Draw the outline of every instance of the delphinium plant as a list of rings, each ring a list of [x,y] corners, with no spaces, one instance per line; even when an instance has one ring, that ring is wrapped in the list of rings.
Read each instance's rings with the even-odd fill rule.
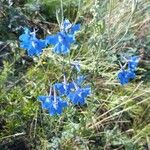
[[[74,44],[76,44],[76,34],[81,28],[81,24],[75,24],[71,23],[68,19],[63,19],[59,26],[59,31],[55,34],[48,35],[42,39],[38,39],[36,36],[36,30],[31,31],[29,28],[24,28],[24,33],[19,37],[20,43],[21,48],[25,49],[30,57],[38,57],[39,61],[41,56],[42,58],[42,53],[46,52],[45,55],[48,53],[54,54],[53,58],[58,56],[61,60],[58,61],[62,62],[61,67],[62,65],[62,74],[61,79],[63,76],[63,81],[61,82],[57,80],[49,85],[49,93],[46,95],[41,95],[37,97],[37,100],[40,101],[43,110],[46,110],[50,116],[60,116],[64,112],[66,108],[72,106],[70,105],[77,106],[83,106],[86,102],[87,97],[90,96],[92,97],[91,92],[91,86],[84,86],[85,76],[82,72],[82,63],[76,60],[72,62],[67,60],[67,57],[70,57],[71,49]],[[107,42],[108,46],[107,46],[101,41],[92,41],[92,38],[100,32],[100,37],[104,36],[106,39],[108,34],[104,33],[105,29],[105,24],[103,20],[99,23],[100,29],[96,27],[97,31],[94,31],[94,35],[88,40],[90,47],[93,51],[91,54],[93,53],[93,56],[87,61],[93,61],[92,63],[95,65],[92,69],[97,71],[98,63],[94,64],[93,62],[97,62],[100,57],[104,56],[103,60],[107,58],[110,53],[105,50],[111,47],[109,47],[111,43]],[[123,85],[129,84],[129,82],[136,78],[136,71],[140,60],[140,56],[128,55],[127,57],[123,57],[125,64],[123,65],[119,62],[121,69],[115,77],[120,82],[120,86]],[[70,76],[64,71],[65,65],[69,66],[72,71],[72,77]],[[101,49],[104,49],[100,52],[95,50],[96,47],[97,49],[99,44]],[[93,22],[99,18],[95,16],[91,24],[96,24]],[[89,125],[90,130],[93,126]],[[99,125],[98,121],[95,126]],[[96,51],[96,56],[93,52]],[[104,63],[109,64],[108,61]],[[104,66],[101,63],[100,66]],[[102,67],[101,70],[105,70]],[[57,65],[57,59],[56,60],[55,59]]]
[[[75,33],[79,30],[81,25],[79,24],[73,24],[67,19],[66,19],[61,23],[60,27],[60,31],[55,35],[51,35],[47,36],[44,40],[36,38],[36,31],[31,32],[28,28],[24,28],[24,34],[23,34],[19,37],[21,49],[22,48],[26,50],[28,55],[32,57],[35,56],[39,56],[42,52],[45,47],[49,45],[55,45],[52,49],[53,52],[59,55],[68,55],[68,53],[70,53],[71,44],[72,44],[76,41],[75,37]],[[54,83],[50,88],[50,92],[48,96],[39,96],[38,99],[42,104],[42,108],[48,110],[50,115],[61,114],[64,108],[68,106],[67,102],[64,99],[63,101],[64,97],[69,100],[74,104],[72,105],[84,105],[86,100],[86,97],[90,95],[91,93],[91,89],[89,86],[85,87],[84,88],[82,84],[84,80],[84,77],[80,76],[76,79],[72,79],[71,83],[67,83],[66,76],[64,72],[64,81],[61,83]],[[69,65],[73,65],[77,72],[80,72],[80,64],[76,63],[72,64]]]

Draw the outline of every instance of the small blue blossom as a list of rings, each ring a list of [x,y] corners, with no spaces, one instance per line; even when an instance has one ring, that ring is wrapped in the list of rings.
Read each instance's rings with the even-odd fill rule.
[[[122,68],[118,75],[118,79],[121,84],[123,85],[129,83],[130,80],[135,78],[136,76],[135,72],[139,62],[140,58],[139,56],[132,56],[128,58],[129,59],[124,58],[126,61],[126,63],[123,67],[120,63],[121,68]],[[127,63],[128,64],[128,68],[126,71],[125,69]]]
[[[135,71],[138,65],[140,59],[139,56],[133,56],[129,58],[128,61],[128,69],[131,71]]]
[[[32,57],[32,56],[37,55],[37,56],[41,54],[43,50],[41,49],[44,49],[46,45],[45,46],[45,41],[43,40],[37,39],[35,33],[36,32],[32,32],[27,28],[24,29],[24,34],[23,34],[19,37],[20,43],[20,47],[26,49],[28,54],[28,55]]]
[[[68,95],[70,91],[74,88],[74,84],[72,83],[67,83],[65,74],[64,77],[64,81],[61,83],[55,83],[54,86],[56,90],[57,92],[58,90],[59,95],[64,96],[64,95]]]
[[[81,25],[79,24],[71,24],[69,20],[67,19],[65,19],[61,26],[61,31],[64,32],[71,34],[73,34],[78,31],[80,30]]]
[[[38,99],[42,104],[42,108],[48,110],[50,115],[52,116],[56,114],[60,115],[61,114],[62,114],[63,109],[68,106],[66,101],[65,101],[59,97],[57,95],[56,97],[55,89],[54,92],[54,96],[50,95],[51,96],[39,96]]]
[[[118,78],[120,83],[123,85],[127,84],[128,82],[129,84],[130,79],[134,79],[136,75],[135,74],[135,73],[131,71],[127,71],[123,69],[118,73]]]
[[[71,44],[75,42],[76,41],[75,38],[74,33],[80,29],[80,24],[76,24],[76,25],[71,24],[69,20],[66,19],[62,24],[60,28],[60,32],[57,33],[57,35],[51,35],[46,37],[45,41],[46,45],[50,44],[54,45],[53,52],[54,52],[58,54],[68,54],[70,51]]]
[[[41,103],[42,101],[42,107],[43,109],[47,109],[48,110],[50,115],[52,116],[56,114],[60,115],[61,113],[62,115],[62,112],[65,106],[66,108],[67,106],[67,102],[62,100],[60,97],[57,97],[56,102],[54,100],[54,96],[39,96],[38,98]]]
[[[63,96],[61,95],[68,95],[70,92],[74,87],[73,83],[66,83],[68,84],[60,83],[55,83],[54,85],[59,94],[59,95]]]
[[[75,42],[75,40],[74,35],[70,34],[67,34],[63,32],[58,32],[57,35],[47,36],[46,39],[46,44],[51,44],[56,46],[53,48],[53,51],[58,54],[66,54],[70,52],[70,48],[71,44]]]
[[[88,96],[91,94],[91,88],[89,87],[85,87],[87,88],[77,88],[76,91],[72,92],[71,91],[67,97],[71,100],[71,102],[75,105],[79,105],[77,104],[81,105],[84,105],[85,104],[85,100],[87,97]]]

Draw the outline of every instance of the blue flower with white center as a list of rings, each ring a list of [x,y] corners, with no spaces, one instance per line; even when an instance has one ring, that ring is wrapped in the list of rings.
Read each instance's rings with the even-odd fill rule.
[[[57,35],[47,36],[45,42],[46,40],[46,44],[50,44],[55,45],[53,49],[54,52],[58,54],[66,54],[70,52],[70,48],[71,44],[75,42],[75,38],[74,35],[70,34],[67,34],[63,32],[58,32]]]
[[[50,94],[50,96],[39,96],[38,99],[42,104],[42,108],[45,109],[47,109],[48,110],[50,115],[52,116],[58,114],[58,115],[62,114],[63,109],[68,106],[67,102],[60,98],[61,97],[56,96],[56,92],[54,87],[54,96],[51,95],[51,91]]]
[[[89,96],[91,93],[91,88],[88,86],[84,88],[79,87],[75,82],[73,82],[74,84],[75,90],[70,92],[67,96],[71,101],[74,105],[79,105],[77,104],[82,105],[86,104],[85,103],[85,101],[88,95]]]
[[[89,96],[91,93],[91,88],[89,87],[85,87],[87,88],[79,88],[75,90],[77,91],[72,92],[71,91],[67,97],[71,100],[71,102],[75,105],[79,105],[77,104],[81,105],[84,105],[85,103],[85,101],[88,95]]]
[[[26,49],[29,56],[31,56],[31,57],[35,55],[39,56],[42,52],[45,47],[46,47],[45,42],[44,40],[37,39],[35,34],[35,30],[34,32],[32,32],[27,28],[24,29],[24,34],[23,34],[19,37],[20,43],[20,47]]]
[[[135,78],[135,76],[136,76],[134,72],[130,71],[127,71],[123,69],[118,73],[118,78],[120,83],[123,85],[124,85],[128,83],[129,83],[130,80]]]
[[[131,71],[135,71],[138,65],[140,58],[139,56],[133,56],[129,58],[128,61],[128,69]]]
[[[78,31],[80,30],[81,25],[79,24],[71,24],[69,20],[67,19],[65,19],[61,26],[61,31],[64,32],[71,34],[73,34]]]
[[[54,86],[57,91],[58,91],[59,95],[64,96],[64,95],[68,95],[70,91],[74,88],[74,84],[72,83],[67,83],[65,74],[64,76],[64,81],[61,83],[55,83]]]

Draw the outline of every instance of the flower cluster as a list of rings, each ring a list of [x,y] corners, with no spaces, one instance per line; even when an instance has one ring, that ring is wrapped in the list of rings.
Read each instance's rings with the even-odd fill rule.
[[[76,39],[75,38],[75,34],[80,28],[80,24],[71,24],[69,20],[68,19],[64,19],[66,20],[61,24],[60,31],[55,35],[50,35],[48,36],[44,39],[38,39],[36,36],[35,30],[34,32],[31,32],[28,28],[24,28],[24,34],[23,34],[19,37],[20,43],[20,47],[26,50],[27,50],[28,55],[32,57],[33,56],[37,56],[41,54],[44,48],[48,46],[49,45],[54,45],[53,52],[57,53],[58,54],[66,54],[70,52],[70,48],[72,43],[75,43]]]
[[[63,109],[64,108],[68,106],[68,103],[62,99],[65,98],[71,101],[73,105],[84,105],[85,103],[86,98],[91,94],[91,88],[89,86],[83,87],[84,78],[83,76],[79,76],[76,80],[77,81],[74,81],[67,83],[65,75],[64,76],[64,81],[61,83],[55,83],[53,86],[53,92],[54,94],[52,96],[52,88],[50,88],[50,92],[49,96],[39,96],[38,99],[42,104],[42,108],[48,110],[51,116],[56,114],[59,115],[62,113]],[[58,95],[60,96],[57,96]]]
[[[124,85],[128,83],[130,83],[128,82],[136,77],[136,76],[135,72],[139,62],[140,58],[139,56],[132,56],[131,58],[130,56],[128,60],[127,58],[128,68],[129,69],[125,70],[124,67],[122,67],[120,73],[119,71],[118,76],[119,82],[123,85]]]
[[[28,51],[27,52],[30,57],[37,55],[36,56],[40,55],[45,47],[49,45],[54,45],[53,50],[56,54],[66,54],[70,52],[70,50],[71,44],[76,42],[75,35],[75,34],[80,28],[80,24],[71,24],[69,20],[65,18],[65,21],[61,24],[60,29],[60,31],[55,35],[51,35],[47,36],[44,40],[36,38],[36,32],[31,32],[28,28],[24,28],[24,34],[23,34],[19,37],[20,43],[21,48],[23,48]],[[65,107],[69,106],[68,105],[67,101],[64,100],[64,98],[69,100],[71,101],[73,105],[84,105],[86,100],[87,96],[89,96],[91,92],[91,88],[88,86],[83,87],[83,83],[85,78],[84,76],[79,76],[76,80],[72,80],[72,82],[67,82],[66,77],[64,74],[64,79],[62,83],[56,83],[50,88],[50,92],[49,96],[39,96],[38,99],[42,104],[42,108],[48,110],[50,115],[54,115],[56,114],[60,115]],[[80,70],[80,67],[79,62],[73,62],[75,63],[69,65],[76,69],[79,74]]]
[[[28,28],[24,28],[24,34],[23,34],[19,37],[20,43],[20,47],[26,50],[27,50],[28,55],[32,57],[32,56],[37,55],[37,56],[41,54],[42,53],[42,49],[44,49],[46,45],[45,42],[45,40],[38,39],[36,36],[35,30],[34,32],[31,32]]]

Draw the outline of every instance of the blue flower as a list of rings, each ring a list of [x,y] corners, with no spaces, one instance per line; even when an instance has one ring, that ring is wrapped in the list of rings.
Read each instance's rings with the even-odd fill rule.
[[[128,63],[128,69],[131,71],[135,71],[138,65],[140,59],[139,56],[133,56],[129,58]]]
[[[64,81],[61,83],[55,83],[54,86],[56,90],[57,92],[58,90],[59,95],[64,96],[64,95],[68,95],[70,91],[74,88],[74,84],[72,83],[67,83],[65,74],[64,77]]]
[[[32,32],[27,28],[24,29],[24,34],[23,34],[19,37],[20,43],[20,47],[27,50],[28,55],[32,57],[32,56],[37,55],[37,56],[41,54],[43,50],[41,49],[44,49],[46,45],[45,46],[45,41],[43,40],[37,39],[35,33],[36,32]]]
[[[52,88],[50,88],[50,95],[48,96],[39,96],[38,99],[42,104],[42,108],[45,109],[47,109],[48,110],[50,115],[52,116],[56,114],[60,115],[62,112],[65,106],[66,107],[68,106],[66,101],[62,100],[60,97],[56,96],[56,91],[54,86],[54,95],[55,96],[51,95]]]
[[[50,44],[54,45],[53,52],[57,53],[58,54],[66,54],[70,52],[70,50],[71,44],[75,42],[76,41],[75,38],[74,33],[80,29],[80,24],[76,24],[76,25],[71,24],[69,20],[66,19],[62,24],[60,28],[60,32],[56,33],[58,34],[56,35],[47,36],[45,40],[46,45]]]
[[[123,69],[118,73],[118,78],[120,83],[123,85],[124,85],[128,83],[129,83],[130,79],[134,79],[136,75],[135,74],[135,73],[129,70],[127,71]]]
[[[77,88],[77,90],[73,92],[70,92],[68,96],[67,96],[71,101],[74,105],[79,105],[77,104],[81,105],[84,105],[85,103],[85,101],[86,97],[90,95],[91,93],[91,88],[89,87],[85,87],[87,88]]]
[[[54,86],[57,91],[58,91],[59,95],[63,96],[66,95],[67,96],[70,92],[75,90],[75,84],[79,87],[81,87],[82,83],[83,84],[85,77],[86,76],[78,76],[76,80],[73,82],[71,82],[67,83],[66,78],[64,75],[64,81],[61,83],[55,83]]]
[[[51,44],[56,46],[53,48],[53,51],[58,54],[66,54],[70,52],[70,48],[71,44],[75,42],[75,40],[74,35],[70,34],[67,34],[63,32],[58,32],[57,35],[47,36],[46,39],[46,44]]]
[[[80,30],[81,25],[79,24],[71,24],[69,20],[67,19],[65,19],[61,26],[61,31],[64,32],[71,34],[73,34],[78,31]]]
[[[59,95],[63,96],[61,95],[68,95],[69,93],[74,87],[73,83],[66,83],[68,84],[60,83],[55,83],[54,85],[59,94]]]
[[[56,114],[60,115],[61,114],[62,114],[63,109],[68,106],[66,101],[63,101],[60,97],[56,97],[56,101],[54,96],[39,96],[38,99],[42,104],[42,108],[45,109],[47,109],[48,110],[50,115],[52,116]]]

